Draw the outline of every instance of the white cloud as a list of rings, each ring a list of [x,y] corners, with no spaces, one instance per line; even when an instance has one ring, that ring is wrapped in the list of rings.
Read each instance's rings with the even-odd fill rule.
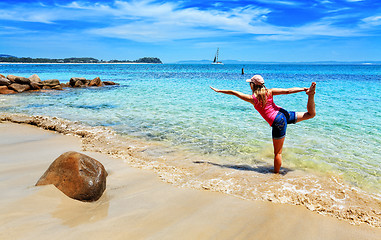
[[[14,9],[10,10],[0,10],[0,19],[7,20],[17,21],[30,22],[36,22],[52,24],[55,19],[54,13],[52,12],[42,12],[31,10],[30,11],[26,13],[20,14],[20,10],[18,9]],[[25,12],[23,11],[25,10],[21,11],[21,12]]]
[[[229,11],[209,10],[201,10],[197,8],[188,8],[184,9],[179,5],[172,3],[164,3],[160,4],[149,1],[135,1],[129,2],[115,1],[114,15],[121,19],[131,19],[131,22],[108,27],[91,29],[89,32],[101,35],[111,36],[142,41],[161,41],[218,36],[223,34],[228,35],[240,33],[262,34],[275,33],[280,33],[280,31],[270,25],[265,23],[266,16],[270,11],[267,9],[251,7],[240,7],[234,8]]]
[[[323,18],[318,21],[300,26],[296,27],[292,27],[286,28],[284,34],[272,34],[259,36],[255,39],[265,41],[269,40],[286,41],[298,40],[312,38],[317,36],[338,37],[345,37],[366,36],[370,34],[364,32],[359,28],[351,28],[339,27],[335,26],[336,21],[342,20],[346,16],[338,16],[334,17],[329,17]]]
[[[373,16],[362,19],[363,24],[362,22],[361,26],[365,28],[379,26],[381,25],[381,15],[379,16]]]
[[[297,1],[291,1],[275,0],[256,0],[257,2],[266,3],[264,4],[280,5],[297,6],[301,5],[302,3],[303,5],[303,2]]]
[[[211,9],[189,8],[184,8],[181,2],[157,2],[150,0],[138,0],[126,1],[118,0],[111,3],[94,3],[74,1],[65,5],[59,5],[47,6],[39,4],[29,6],[17,5],[4,10],[0,10],[0,19],[54,24],[60,21],[69,20],[90,23],[84,24],[81,31],[89,34],[115,38],[128,39],[143,42],[167,41],[187,39],[227,37],[238,35],[250,35],[260,40],[293,40],[321,36],[336,36],[343,37],[364,35],[360,30],[381,25],[381,16],[375,16],[362,19],[362,23],[356,27],[354,23],[349,27],[337,27],[336,24],[358,16],[340,15],[336,12],[346,10],[342,8],[327,13],[327,17],[318,20],[298,27],[283,27],[268,23],[268,17],[272,13],[272,9],[250,5],[221,10],[216,8]],[[304,3],[294,1],[269,0],[265,2],[272,4],[296,6]],[[330,4],[333,2],[326,0],[320,0],[320,4]]]
[[[126,19],[131,21],[124,23],[118,23],[108,27],[89,29],[89,33],[105,36],[149,42],[188,39],[230,36],[240,34],[247,34],[262,40],[291,40],[308,38],[316,36],[329,36],[340,37],[359,36],[366,35],[352,26],[350,28],[335,26],[335,23],[341,22],[347,18],[353,18],[353,16],[337,15],[330,15],[315,22],[296,27],[286,27],[278,26],[267,23],[267,18],[271,11],[270,9],[251,6],[233,8],[228,11],[216,10],[202,10],[198,8],[182,8],[181,4],[169,3],[158,3],[148,0],[142,1],[116,1],[113,7],[98,6],[94,5],[86,8],[111,13],[120,19]],[[300,3],[289,1],[279,1],[275,0],[270,3],[296,5]]]
[[[10,36],[30,34],[30,35],[38,33],[35,31],[27,30],[20,28],[16,27],[0,26],[0,35],[6,36]]]

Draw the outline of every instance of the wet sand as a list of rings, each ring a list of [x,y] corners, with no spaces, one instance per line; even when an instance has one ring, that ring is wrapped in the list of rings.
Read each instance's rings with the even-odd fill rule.
[[[183,188],[162,182],[154,172],[130,167],[122,160],[112,158],[104,154],[82,151],[82,143],[78,137],[61,135],[55,132],[43,130],[33,126],[4,122],[0,122],[0,129],[0,214],[0,239],[175,239],[377,239],[381,239],[381,229],[363,224],[356,226],[329,216],[323,216],[308,210],[304,207],[260,201],[241,199],[221,193]],[[104,165],[109,174],[105,193],[97,202],[86,203],[68,198],[53,186],[34,187],[34,185],[48,167],[58,156],[67,151],[79,151],[97,159]]]

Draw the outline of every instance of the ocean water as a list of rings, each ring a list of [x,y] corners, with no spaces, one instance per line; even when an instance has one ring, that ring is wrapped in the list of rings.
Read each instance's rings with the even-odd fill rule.
[[[57,79],[67,83],[71,77],[84,77],[91,79],[99,76],[103,81],[110,80],[121,84],[102,88],[72,89],[40,93],[28,93],[0,96],[0,112],[56,117],[91,126],[105,126],[112,129],[119,135],[151,142],[162,142],[179,150],[207,158],[220,159],[221,163],[250,167],[261,166],[272,166],[273,157],[272,150],[271,128],[255,110],[253,106],[233,96],[215,93],[209,86],[221,89],[232,89],[250,94],[251,90],[245,80],[255,74],[260,74],[264,77],[267,88],[309,87],[314,80],[317,84],[317,91],[315,97],[317,116],[313,119],[289,126],[284,147],[283,168],[291,170],[296,170],[320,176],[332,176],[368,193],[380,196],[381,192],[381,111],[381,65],[268,64],[238,65],[174,65],[170,64],[154,65],[114,64],[0,64],[0,73],[27,77],[36,73],[42,80]],[[306,112],[307,95],[303,92],[289,95],[275,96],[274,100],[276,104],[290,111]],[[242,66],[245,70],[245,75],[241,75]]]

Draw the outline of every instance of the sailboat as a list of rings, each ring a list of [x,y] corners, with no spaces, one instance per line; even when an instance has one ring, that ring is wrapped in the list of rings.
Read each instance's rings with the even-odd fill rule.
[[[217,48],[217,51],[213,62],[211,63],[214,64],[222,64],[223,66],[223,63],[218,61],[219,48]]]

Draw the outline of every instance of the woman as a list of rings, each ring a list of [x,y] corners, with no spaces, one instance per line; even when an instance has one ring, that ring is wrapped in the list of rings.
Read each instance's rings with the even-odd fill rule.
[[[316,115],[314,97],[316,85],[314,81],[309,88],[299,88],[297,87],[285,89],[275,88],[271,89],[267,89],[264,84],[264,80],[261,75],[254,75],[251,79],[245,80],[250,83],[252,91],[252,95],[244,94],[240,92],[231,90],[220,90],[212,87],[210,88],[217,92],[236,96],[243,100],[253,104],[255,108],[270,125],[272,128],[272,134],[274,150],[274,172],[279,173],[282,162],[282,157],[281,155],[286,133],[287,124],[294,123],[313,118]],[[307,112],[289,112],[282,108],[277,106],[273,101],[273,96],[296,93],[304,91],[308,95]]]

